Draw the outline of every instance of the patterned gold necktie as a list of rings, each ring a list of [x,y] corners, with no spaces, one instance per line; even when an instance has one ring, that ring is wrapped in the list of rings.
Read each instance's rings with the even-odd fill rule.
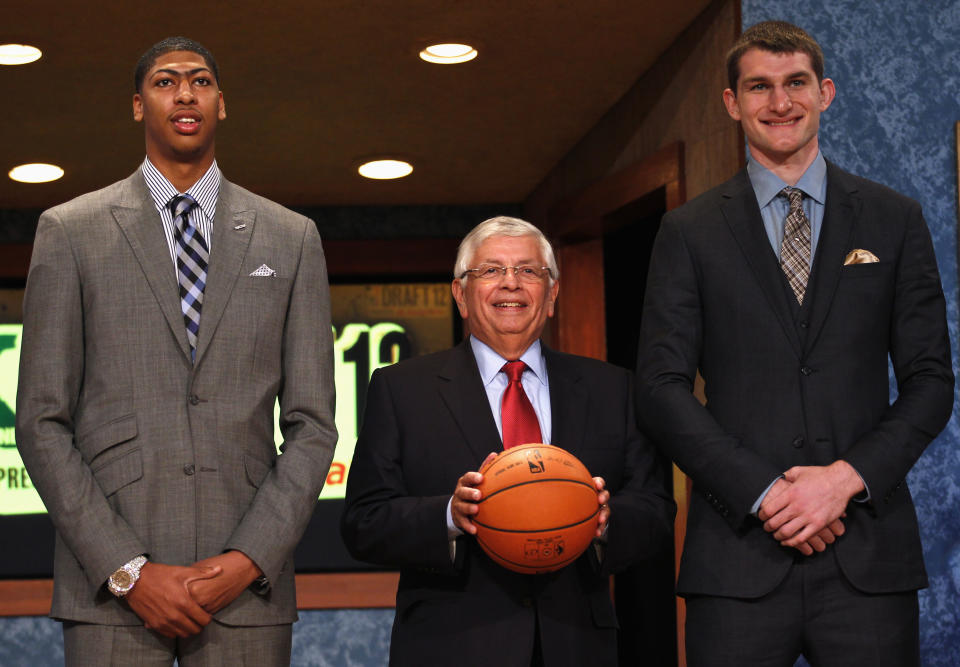
[[[780,251],[780,264],[798,301],[802,305],[810,273],[811,243],[811,229],[809,221],[802,209],[803,191],[789,187],[784,189],[779,193],[789,198],[789,210],[785,220],[784,235]]]

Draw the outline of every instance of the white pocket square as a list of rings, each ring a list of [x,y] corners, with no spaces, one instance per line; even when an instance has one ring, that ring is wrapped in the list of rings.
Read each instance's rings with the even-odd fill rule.
[[[257,269],[249,274],[249,276],[254,277],[277,277],[277,272],[265,264],[261,264]]]

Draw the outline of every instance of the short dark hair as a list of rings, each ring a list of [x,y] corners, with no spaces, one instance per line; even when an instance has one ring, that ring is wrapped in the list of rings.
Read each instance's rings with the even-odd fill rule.
[[[820,46],[809,34],[799,27],[784,21],[767,21],[753,25],[744,32],[729,51],[726,59],[729,87],[736,94],[740,70],[739,66],[741,57],[749,50],[755,48],[775,53],[804,53],[808,55],[819,84],[823,80],[824,62],[823,53]]]
[[[201,44],[191,39],[184,37],[168,37],[155,44],[143,54],[136,65],[135,74],[135,89],[137,93],[142,92],[142,84],[148,72],[160,56],[173,51],[186,51],[194,53],[202,57],[213,74],[219,87],[219,72],[217,64],[211,52]]]

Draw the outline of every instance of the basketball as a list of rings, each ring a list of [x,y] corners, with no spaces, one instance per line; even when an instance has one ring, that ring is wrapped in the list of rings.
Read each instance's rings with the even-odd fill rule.
[[[526,574],[544,573],[560,569],[577,559],[591,543],[597,527],[599,507],[596,487],[588,470],[575,456],[560,448],[543,444],[527,444],[505,450],[482,470],[483,482],[477,487],[481,492],[478,512],[473,519],[477,529],[476,537],[481,547],[490,558],[507,569]]]

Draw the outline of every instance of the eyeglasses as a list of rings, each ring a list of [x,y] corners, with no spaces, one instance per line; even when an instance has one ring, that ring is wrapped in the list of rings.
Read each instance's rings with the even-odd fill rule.
[[[488,264],[482,264],[475,268],[468,269],[461,274],[461,279],[469,274],[477,280],[485,282],[491,282],[500,280],[506,276],[508,270],[512,270],[514,275],[518,280],[529,283],[541,282],[545,277],[552,277],[552,270],[548,267],[539,267],[531,265],[526,265],[507,267]]]

